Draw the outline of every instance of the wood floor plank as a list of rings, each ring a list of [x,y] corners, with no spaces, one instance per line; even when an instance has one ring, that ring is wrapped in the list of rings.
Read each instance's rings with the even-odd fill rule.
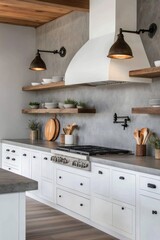
[[[27,198],[27,202],[26,231],[26,240],[83,240],[117,240],[117,239],[80,221],[73,218],[63,213],[30,198]]]

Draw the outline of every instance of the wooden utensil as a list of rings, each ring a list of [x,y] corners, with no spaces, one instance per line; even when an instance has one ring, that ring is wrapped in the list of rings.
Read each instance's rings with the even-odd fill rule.
[[[60,131],[60,123],[58,119],[57,118],[53,119],[55,120],[56,128],[55,134],[52,140],[54,141],[58,138]]]
[[[146,128],[142,128],[140,132],[140,133],[143,137],[142,145],[144,145],[145,144],[148,133],[148,130],[150,129]]]
[[[56,123],[54,119],[50,119],[46,122],[45,127],[45,132],[44,130],[46,140],[50,141],[54,138],[56,131]]]
[[[140,140],[141,142],[140,137],[140,133],[138,129],[137,128],[134,132],[134,137],[136,140],[136,142],[139,146],[141,144]]]

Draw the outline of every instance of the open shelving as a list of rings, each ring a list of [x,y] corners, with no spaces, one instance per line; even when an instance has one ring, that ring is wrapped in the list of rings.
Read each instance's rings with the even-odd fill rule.
[[[134,107],[136,108],[132,108],[132,113],[135,114],[160,114],[160,107]]]
[[[129,75],[130,77],[134,77],[149,78],[153,78],[160,77],[160,67],[150,67],[152,68],[147,68],[135,70],[129,71]]]
[[[84,108],[80,109],[76,108],[72,108],[64,109],[54,108],[56,109],[22,109],[22,113],[27,114],[75,114],[86,113],[91,114],[96,113],[96,109],[90,108],[91,109]]]

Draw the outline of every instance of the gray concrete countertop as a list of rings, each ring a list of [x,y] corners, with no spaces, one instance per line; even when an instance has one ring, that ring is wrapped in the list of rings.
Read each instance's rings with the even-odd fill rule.
[[[135,171],[156,175],[160,176],[160,160],[155,160],[155,158],[151,156],[139,157],[134,156],[136,155],[114,155],[108,154],[104,155],[98,155],[90,158],[92,162],[102,164],[116,167],[130,170]]]
[[[92,155],[90,158],[91,162],[99,163],[102,164],[116,167],[135,171],[151,174],[160,176],[160,160],[155,160],[155,158],[151,156],[141,157],[137,157],[134,155],[119,155],[108,154],[104,155],[98,155],[93,157]],[[45,151],[50,153],[51,149],[55,149],[60,144],[56,142],[41,140],[32,141],[28,139],[10,139],[6,140],[2,140],[2,143],[4,143],[18,146],[23,147],[30,148],[36,150]]]
[[[11,193],[19,192],[23,192],[27,191],[34,190],[38,189],[38,183],[35,181],[19,175],[13,173],[2,169],[0,167],[0,194]]]
[[[1,143],[4,143],[16,146],[27,148],[29,147],[31,149],[44,151],[49,152],[52,150],[50,149],[55,149],[59,144],[56,142],[41,140],[35,140],[33,141],[29,139],[6,139],[1,141],[3,142]]]

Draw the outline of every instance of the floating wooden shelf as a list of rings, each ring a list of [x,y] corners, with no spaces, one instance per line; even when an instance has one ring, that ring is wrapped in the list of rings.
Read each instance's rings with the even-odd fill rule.
[[[132,108],[132,113],[135,114],[160,114],[160,107],[135,107],[137,108]]]
[[[33,91],[46,90],[53,89],[68,88],[74,87],[87,86],[91,86],[88,84],[83,84],[69,85],[65,85],[65,82],[63,81],[58,81],[60,82],[56,82],[43,85],[42,84],[37,86],[30,86],[32,85],[22,87],[22,90],[25,91]]]
[[[153,67],[151,68],[147,68],[135,70],[129,71],[129,75],[130,77],[134,77],[149,78],[153,78],[160,77],[160,67]]]
[[[81,109],[76,108],[64,109],[54,108],[56,109],[22,109],[22,113],[29,114],[74,114],[87,113],[91,114],[92,113],[96,113],[96,109],[89,109],[85,108]]]

